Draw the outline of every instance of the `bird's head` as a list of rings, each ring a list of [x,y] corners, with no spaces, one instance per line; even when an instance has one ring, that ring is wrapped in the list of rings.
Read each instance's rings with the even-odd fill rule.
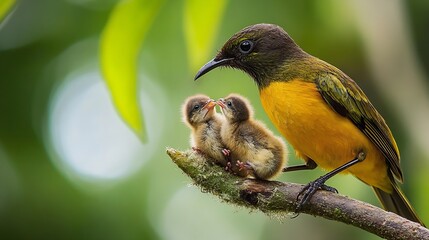
[[[266,79],[272,76],[282,65],[285,60],[305,54],[294,42],[282,28],[276,25],[270,24],[256,24],[245,28],[233,35],[224,45],[216,57],[203,66],[195,76],[195,80],[215,68],[222,66],[236,68],[242,70],[250,75],[256,82],[260,86],[265,85]]]
[[[253,111],[251,106],[248,100],[245,98],[239,95],[235,94],[231,94],[226,97],[227,98],[222,98],[217,101],[217,104],[220,106],[223,113],[228,122],[233,123],[237,123],[242,122],[248,120],[253,117]]]
[[[184,122],[189,124],[191,126],[195,126],[199,124],[207,121],[212,118],[215,113],[214,109],[216,105],[215,101],[207,96],[203,95],[196,95],[190,97],[186,100],[182,108],[183,118]]]

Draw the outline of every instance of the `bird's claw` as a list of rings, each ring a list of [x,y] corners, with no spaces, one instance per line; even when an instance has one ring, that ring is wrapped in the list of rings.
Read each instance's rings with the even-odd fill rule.
[[[229,160],[226,164],[225,169],[226,171],[231,172],[232,172],[232,165],[230,161]]]
[[[336,188],[323,184],[320,188],[320,189],[334,193],[337,193],[338,195],[338,190]]]
[[[224,156],[224,157],[226,161],[225,170],[228,171],[232,171],[231,156],[231,150],[227,149],[228,148],[223,148],[221,151]]]
[[[231,153],[232,152],[228,149],[224,148],[223,150],[222,148],[222,153],[225,157],[229,157]]]
[[[237,160],[236,165],[238,167],[238,171],[249,170],[253,169],[252,168],[252,167],[248,162],[244,162]]]
[[[302,208],[311,198],[316,192],[319,189],[332,192],[334,193],[338,193],[337,189],[334,188],[324,184],[325,180],[320,178],[313,181],[304,186],[297,196],[296,201],[297,201],[297,205],[294,212],[299,213],[302,209]]]

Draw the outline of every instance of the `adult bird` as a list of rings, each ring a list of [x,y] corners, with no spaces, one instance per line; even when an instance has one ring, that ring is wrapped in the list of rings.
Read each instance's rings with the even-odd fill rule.
[[[306,185],[298,197],[301,197],[297,205],[298,212],[318,189],[336,190],[325,185],[326,180],[340,172],[352,174],[365,183],[372,186],[384,208],[411,220],[423,224],[396,183],[403,181],[403,175],[399,164],[400,154],[392,133],[384,120],[357,84],[348,76],[337,68],[305,52],[293,40],[281,27],[271,24],[256,24],[245,28],[233,35],[224,45],[216,57],[203,66],[197,74],[195,80],[216,67],[225,66],[242,70],[253,78],[258,87],[262,105],[270,119],[295,150],[297,156],[305,161],[304,165],[286,167],[284,171],[313,169],[318,166],[331,171]]]

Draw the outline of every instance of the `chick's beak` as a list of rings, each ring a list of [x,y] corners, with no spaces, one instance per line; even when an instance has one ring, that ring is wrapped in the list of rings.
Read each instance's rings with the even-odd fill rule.
[[[216,101],[217,105],[219,105],[222,109],[226,107],[225,102],[226,101],[222,98],[221,98]]]
[[[216,105],[216,102],[212,99],[210,100],[205,104],[203,108],[208,110],[208,111],[212,110]]]
[[[216,105],[216,103],[213,99],[209,99],[211,100],[208,100],[206,104],[204,105],[202,109],[206,111],[205,112],[204,117],[206,117],[209,112],[213,110]]]
[[[199,70],[194,79],[195,80],[202,76],[213,69],[218,67],[221,66],[227,65],[234,59],[232,58],[222,58],[220,59],[214,58],[207,63]]]

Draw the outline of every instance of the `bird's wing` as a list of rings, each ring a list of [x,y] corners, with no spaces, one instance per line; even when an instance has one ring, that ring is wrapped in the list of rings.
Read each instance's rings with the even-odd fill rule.
[[[364,93],[354,81],[344,74],[332,73],[324,73],[317,77],[316,83],[320,93],[324,99],[335,111],[351,120],[380,150],[387,160],[387,164],[395,177],[402,182],[403,178],[399,163],[399,151],[391,132],[384,120],[368,99]]]

